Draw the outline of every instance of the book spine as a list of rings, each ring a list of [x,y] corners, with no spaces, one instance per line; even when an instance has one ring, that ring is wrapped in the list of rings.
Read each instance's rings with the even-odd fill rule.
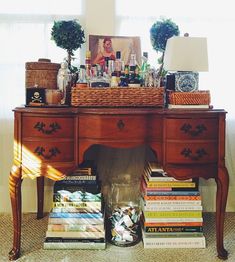
[[[196,187],[196,183],[194,182],[181,182],[177,181],[167,182],[163,181],[155,182],[151,182],[147,181],[147,183],[146,181],[147,187],[165,187],[180,188],[178,187],[183,188],[194,188]]]
[[[76,243],[105,243],[105,239],[104,237],[98,238],[89,238],[85,239],[79,238],[81,239],[77,238],[71,238],[55,237],[46,237],[44,242],[49,243],[73,243],[71,242]]]
[[[189,238],[191,237],[187,238],[144,238],[143,240],[144,244],[144,248],[205,248],[206,246],[206,244],[205,237],[195,237]]]
[[[168,191],[166,192],[171,191],[172,191],[172,188],[170,187],[163,187],[159,188],[161,187],[148,188],[144,180],[142,180],[141,183],[141,191],[145,194],[150,190],[154,191],[155,192]]]
[[[99,208],[99,210],[102,206],[102,204],[99,200],[99,203],[98,201],[94,202],[90,201],[91,202],[60,202],[54,201],[52,205],[54,209],[54,207],[60,207],[67,208],[71,207],[80,208],[93,208],[91,209]]]
[[[202,211],[145,211],[144,214],[145,218],[198,218],[202,217]]]
[[[71,194],[65,195],[63,195],[59,193],[54,193],[53,196],[53,201],[56,202],[83,202],[81,201],[86,202],[99,202],[102,200],[97,197],[91,197],[86,199],[84,196],[75,195],[75,196]]]
[[[84,186],[80,185],[81,186],[75,185],[55,185],[53,188],[53,193],[58,193],[58,191],[65,190],[66,190],[72,193],[78,191],[84,191],[89,192],[95,194],[99,193],[101,189],[100,190],[100,185],[88,185]]]
[[[55,232],[49,231],[46,232],[46,237],[62,237],[67,238],[65,237],[72,238],[99,238],[104,237],[105,233],[105,231],[101,232],[88,232],[70,231],[65,231],[61,232],[53,231]]]
[[[161,222],[153,223],[143,222],[144,227],[201,227],[203,226],[203,222],[202,221],[200,222],[181,222],[183,221],[177,222],[163,222],[165,221]]]
[[[201,196],[200,195],[198,196],[187,195],[183,196],[182,195],[178,196],[174,195],[166,195],[164,196],[144,196],[144,199],[147,200],[156,200],[160,201],[167,200],[180,200],[180,201],[182,200],[187,201],[185,200],[192,201],[196,201],[201,200]]]
[[[203,232],[203,228],[202,226],[182,227],[176,227],[178,226],[172,227],[155,227],[147,226],[149,227],[144,227],[144,232],[149,233],[168,233],[173,232],[171,233],[178,232]]]
[[[152,201],[147,201],[145,202],[145,206],[149,208],[152,207],[161,205],[165,206],[166,205],[178,205],[176,206],[183,205],[200,205],[202,204],[201,200],[195,200],[197,201],[190,200],[186,201],[188,200],[178,200],[180,201],[174,200],[170,201],[166,200],[160,201],[150,200]]]
[[[198,237],[202,237],[204,236],[202,232],[175,232],[159,233],[148,233],[144,232],[145,235],[143,236],[146,238],[177,238],[186,238],[192,237],[196,238]]]
[[[104,224],[104,219],[102,218],[50,218],[49,216],[48,220],[48,224],[88,224],[92,225],[97,224],[97,225]]]
[[[141,199],[140,203],[141,209],[146,212],[147,211],[187,211],[202,210],[202,205],[145,205],[143,201]]]
[[[168,222],[203,222],[203,218],[201,217],[185,217],[187,218],[183,217],[162,217],[160,218],[145,218],[145,222],[151,223]]]
[[[168,191],[159,191],[148,189],[146,189],[145,194],[145,195],[150,196],[199,196],[200,194],[200,192],[198,191],[170,191],[172,190]]]
[[[73,242],[60,242],[62,243],[57,242],[53,243],[54,242],[44,242],[43,247],[44,249],[48,250],[59,249],[63,250],[64,249],[68,250],[71,249],[82,249],[99,250],[103,249],[102,250],[106,248],[106,244],[104,243],[95,243],[89,242],[91,243],[87,243],[77,242],[79,243]]]
[[[70,232],[72,231],[85,232],[83,231],[90,232],[100,232],[104,231],[104,225],[87,225],[71,224],[67,225],[63,224],[48,224],[48,228],[47,229],[48,231],[57,232],[66,231]]]
[[[101,208],[85,208],[87,207],[83,208],[69,207],[66,208],[62,207],[53,207],[50,212],[55,213],[79,213],[77,212],[84,213],[97,213],[101,212]]]
[[[55,184],[55,186],[62,185],[79,185],[77,186],[82,185],[96,185],[97,183],[97,181],[95,180],[59,180],[61,181],[56,181]]]
[[[51,213],[49,214],[49,218],[102,218],[103,216],[103,214],[101,213],[64,213],[58,212],[60,213]]]
[[[95,180],[98,178],[94,175],[75,175],[71,176],[65,177],[67,178],[62,181],[72,181],[83,180],[87,181],[85,180]]]
[[[202,210],[202,206],[198,205],[192,206],[194,205],[190,206],[191,205],[183,206],[180,205],[176,206],[167,205],[165,206],[158,205],[154,206],[146,206],[142,207],[142,210],[146,212],[151,211],[168,211],[166,212],[171,211],[187,211]]]

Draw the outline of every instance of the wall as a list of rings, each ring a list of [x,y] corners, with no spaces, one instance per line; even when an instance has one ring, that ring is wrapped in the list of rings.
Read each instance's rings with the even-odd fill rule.
[[[84,6],[86,13],[85,23],[86,33],[92,34],[111,35],[115,34],[114,4],[114,0],[86,0]],[[4,131],[1,131],[0,146],[0,171],[1,175],[0,184],[0,212],[11,212],[11,208],[8,189],[8,175],[12,164],[13,148],[13,120],[1,120],[1,125]],[[36,180],[24,179],[22,186],[22,212],[36,212]],[[215,210],[215,181],[205,181],[201,180],[201,189],[203,196],[204,211],[211,211]],[[45,180],[45,210],[49,212],[51,205],[53,181]],[[230,211],[235,211],[235,204],[231,193],[229,195],[227,210]],[[124,160],[120,160],[122,153],[116,153],[117,164],[121,161],[128,162],[126,157]],[[104,154],[101,158],[105,161]],[[230,193],[234,190],[230,189]],[[141,149],[139,153],[141,156]]]

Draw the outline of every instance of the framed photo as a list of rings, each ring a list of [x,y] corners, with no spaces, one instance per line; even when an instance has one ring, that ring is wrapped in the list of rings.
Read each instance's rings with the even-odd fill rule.
[[[113,36],[93,35],[89,35],[89,49],[91,52],[91,64],[100,64],[104,62],[105,57],[110,57],[111,59],[115,59],[117,50],[121,52],[121,60],[123,60],[125,64],[129,64],[130,56],[133,53],[135,53],[138,64],[141,65],[141,50],[140,37],[118,36]]]

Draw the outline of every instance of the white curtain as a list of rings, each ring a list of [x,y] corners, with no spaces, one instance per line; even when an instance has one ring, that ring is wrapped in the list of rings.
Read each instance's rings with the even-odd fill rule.
[[[234,137],[235,131],[235,104],[233,94],[235,85],[233,81],[235,54],[235,36],[234,32],[235,24],[235,17],[233,13],[233,0],[215,1],[208,1],[200,0],[196,1],[180,0],[176,1],[172,0],[165,1],[155,0],[136,1],[134,0],[116,0],[116,35],[141,36],[141,50],[149,52],[149,61],[152,66],[157,67],[157,58],[160,56],[153,49],[150,40],[150,29],[154,22],[162,18],[169,18],[179,26],[181,37],[187,32],[190,36],[207,37],[208,42],[209,72],[199,73],[199,89],[204,90],[210,90],[213,108],[221,108],[227,111],[226,162],[230,177],[229,210],[235,210],[234,191],[235,181],[234,177],[235,173],[235,141]],[[210,198],[207,188],[205,190],[208,198]],[[208,185],[208,182],[203,181],[202,184]],[[215,204],[211,199],[207,201],[212,201],[209,205]]]
[[[36,61],[40,58],[49,58],[52,62],[61,63],[66,56],[66,51],[58,47],[51,39],[51,28],[55,20],[63,20],[78,19],[82,25],[83,19],[83,13],[82,0],[69,0],[65,1],[59,0],[52,0],[48,1],[44,0],[39,1],[23,0],[19,1],[15,0],[1,0],[0,17],[0,83],[1,87],[0,104],[0,172],[1,176],[0,183],[0,199],[7,201],[1,201],[1,206],[0,211],[9,210],[8,191],[8,176],[12,162],[13,156],[13,120],[14,116],[12,110],[15,107],[25,104],[25,63]],[[74,54],[79,57],[79,50]]]

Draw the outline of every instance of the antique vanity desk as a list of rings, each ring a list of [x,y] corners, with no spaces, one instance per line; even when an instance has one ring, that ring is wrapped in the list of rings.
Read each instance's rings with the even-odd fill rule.
[[[63,173],[76,167],[83,159],[84,152],[94,144],[123,148],[130,148],[145,144],[151,147],[156,156],[157,160],[161,163],[168,174],[178,179],[196,178],[215,179],[217,185],[216,206],[216,237],[218,256],[222,259],[227,259],[227,252],[224,248],[223,240],[224,234],[224,220],[228,189],[229,179],[227,170],[225,166],[225,111],[213,109],[207,110],[191,109],[133,108],[47,108],[19,107],[14,110],[15,117],[14,128],[14,161],[10,176],[10,194],[12,206],[14,234],[13,247],[9,254],[11,260],[17,259],[20,255],[21,229],[21,183],[23,178],[29,175],[37,176],[38,194],[38,218],[43,217],[43,193],[44,177],[56,180],[61,177]]]

